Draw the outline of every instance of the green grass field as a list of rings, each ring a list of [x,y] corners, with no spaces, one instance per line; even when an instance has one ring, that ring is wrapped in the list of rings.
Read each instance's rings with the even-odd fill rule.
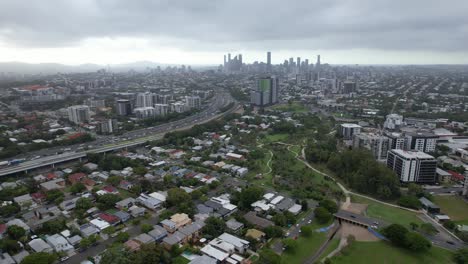
[[[450,217],[452,221],[459,223],[468,224],[468,203],[467,203],[459,197],[454,195],[446,195],[442,196],[440,195],[438,196],[434,196],[434,202],[440,207],[442,212],[446,214]]]
[[[389,206],[364,198],[352,195],[351,197],[352,201],[357,203],[368,204],[367,212],[367,216],[374,218],[380,219],[390,224],[396,223],[404,226],[410,229],[410,223],[412,222],[420,224],[424,222],[419,219],[415,213],[401,209]]]
[[[420,253],[416,253],[400,248],[395,247],[387,242],[379,241],[381,242],[354,242],[350,247],[346,249],[339,255],[332,258],[332,263],[337,264],[385,263],[386,264],[431,264],[442,263],[446,264],[453,263],[452,258],[452,252],[436,247],[432,247],[428,252]]]
[[[282,254],[281,263],[286,264],[297,264],[304,263],[304,260],[313,255],[327,239],[327,235],[324,233],[318,233],[314,232],[310,237],[299,236],[298,240],[298,246],[294,252],[285,252]],[[310,225],[313,230],[330,225],[332,222],[322,225],[314,223]]]
[[[286,141],[288,140],[290,136],[287,134],[268,134],[265,138],[265,143],[269,143],[282,141]]]
[[[270,109],[283,111],[287,112],[291,112],[302,113],[307,112],[307,108],[303,105],[297,102],[293,102],[292,104],[281,104],[270,107],[272,108]]]

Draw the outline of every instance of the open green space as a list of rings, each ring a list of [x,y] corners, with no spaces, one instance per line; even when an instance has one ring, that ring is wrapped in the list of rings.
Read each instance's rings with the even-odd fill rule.
[[[450,217],[452,221],[459,223],[468,224],[468,203],[458,196],[454,195],[439,195],[434,197],[434,203],[440,207],[442,212],[446,214]]]
[[[290,103],[292,104],[279,104],[271,107],[271,109],[276,110],[278,110],[288,112],[295,112],[300,113],[307,112],[307,108],[303,105],[301,103],[295,102]]]
[[[282,254],[281,263],[288,264],[298,264],[303,263],[306,259],[314,254],[327,239],[327,233],[320,233],[314,232],[310,237],[299,236],[297,240],[298,244],[297,248],[295,248],[294,252],[287,252],[287,251]],[[324,225],[320,225],[313,223],[309,226],[311,226],[313,230],[330,225],[330,223]]]
[[[265,142],[268,143],[284,141],[288,140],[290,136],[287,134],[279,133],[281,134],[268,134],[265,138]]]
[[[423,264],[442,263],[446,264],[453,263],[452,258],[452,254],[450,251],[437,247],[433,247],[427,252],[416,253],[405,249],[392,246],[390,243],[381,241],[377,242],[359,242],[355,241],[339,255],[332,258],[332,263],[337,264],[345,263],[348,264],[375,263],[398,264],[416,264],[420,263]]]
[[[380,219],[385,222],[389,224],[394,224],[392,223],[400,224],[410,229],[410,222],[421,224],[424,222],[418,218],[416,213],[412,212],[406,210],[393,207],[370,200],[359,196],[351,195],[352,202],[358,203],[367,204],[369,205],[366,211],[366,215],[370,217]]]
[[[333,251],[337,248],[338,248],[339,242],[340,244],[340,239],[339,239],[335,237],[329,243],[327,247],[320,256],[320,258],[318,259],[322,260],[326,257]]]

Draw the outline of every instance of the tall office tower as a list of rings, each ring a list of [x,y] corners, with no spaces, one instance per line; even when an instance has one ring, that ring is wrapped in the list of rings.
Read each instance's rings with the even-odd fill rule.
[[[339,133],[343,138],[347,140],[350,140],[354,137],[352,136],[358,134],[362,131],[361,130],[362,127],[356,124],[350,123],[342,123],[344,124],[340,124],[340,128]]]
[[[198,108],[201,106],[201,98],[198,96],[186,96],[185,98],[185,102],[187,109]]]
[[[224,55],[224,61],[223,66],[226,67],[226,55]]]
[[[132,108],[130,100],[124,99],[121,99],[117,100],[117,107],[116,105],[117,114],[121,116],[126,116],[131,114],[132,110]]]
[[[320,55],[317,55],[317,61],[316,66],[319,67],[320,67],[321,64],[320,59]]]
[[[267,52],[267,70],[270,71],[271,71],[271,52]]]
[[[228,53],[228,63],[231,62],[231,55],[232,54]]]
[[[436,171],[437,163],[436,159],[432,156],[422,152],[418,151],[408,151],[397,149],[393,149],[388,152],[387,162],[387,166],[395,172],[399,178],[401,182],[433,183],[434,183],[436,179]]]
[[[137,108],[146,107],[152,107],[154,103],[153,102],[153,94],[148,92],[144,92],[146,93],[138,93],[137,95],[136,102],[136,106]]]
[[[296,64],[299,69],[301,65],[301,58],[299,57],[297,57],[297,63]]]
[[[89,106],[83,105],[74,105],[76,106],[72,106],[68,107],[68,116],[70,121],[76,124],[78,124],[86,122],[90,120],[90,110]]]
[[[116,127],[117,127],[117,120],[113,119],[107,119],[99,122],[97,126],[97,131],[104,134],[112,133],[114,132]]]
[[[387,158],[387,154],[389,147],[390,139],[387,137],[379,135],[372,133],[362,133],[358,134],[353,134],[353,148],[362,148],[370,150],[376,160],[384,160]]]
[[[343,93],[347,94],[351,93],[356,92],[357,88],[357,82],[348,80],[344,82],[343,87]]]
[[[239,64],[241,64],[238,66],[242,66],[243,63],[242,54],[239,54],[238,56],[239,60]]]
[[[307,71],[309,67],[309,60],[307,59],[305,59],[304,66],[304,67]]]
[[[270,77],[262,78],[257,81],[257,86],[255,90],[251,92],[251,104],[258,106],[265,106],[274,104],[278,102],[279,82],[277,77],[272,76]]]
[[[294,65],[294,58],[290,57],[292,58],[289,58],[289,65],[292,66]]]

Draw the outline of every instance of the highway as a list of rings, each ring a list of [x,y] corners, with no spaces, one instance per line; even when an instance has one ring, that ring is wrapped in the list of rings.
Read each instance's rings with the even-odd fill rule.
[[[71,146],[51,148],[30,153],[29,156],[39,155],[43,157],[21,163],[21,164],[0,169],[0,176],[4,176],[20,172],[27,171],[37,168],[48,166],[67,161],[79,159],[84,157],[89,153],[101,153],[111,151],[143,144],[148,141],[161,139],[165,133],[178,130],[183,130],[188,129],[195,125],[205,123],[222,117],[236,110],[239,107],[229,93],[223,92],[219,92],[212,100],[212,104],[206,109],[201,112],[182,119],[156,126],[127,132],[120,136],[114,136],[100,137],[95,141],[88,143],[88,150],[80,150],[84,144]],[[233,107],[224,113],[219,113],[220,109],[228,105],[233,102],[235,103]],[[66,153],[56,154],[64,148],[68,149]]]

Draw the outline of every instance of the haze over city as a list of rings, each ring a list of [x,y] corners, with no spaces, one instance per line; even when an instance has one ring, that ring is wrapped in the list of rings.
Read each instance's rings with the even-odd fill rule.
[[[51,62],[76,65],[85,63],[112,64],[147,61],[171,64],[217,65],[221,63],[219,59],[224,52],[243,53],[245,61],[250,63],[259,59],[266,50],[275,51],[272,63],[280,63],[284,57],[309,56],[322,53],[331,64],[463,64],[468,62],[468,18],[466,14],[468,2],[461,0],[444,1],[443,5],[438,0],[422,1],[376,1],[370,0],[348,1],[296,1],[286,4],[282,1],[134,1],[62,1],[58,0],[42,1],[33,0],[26,5],[20,1],[1,1],[0,6],[0,62],[17,61],[31,63]]]

